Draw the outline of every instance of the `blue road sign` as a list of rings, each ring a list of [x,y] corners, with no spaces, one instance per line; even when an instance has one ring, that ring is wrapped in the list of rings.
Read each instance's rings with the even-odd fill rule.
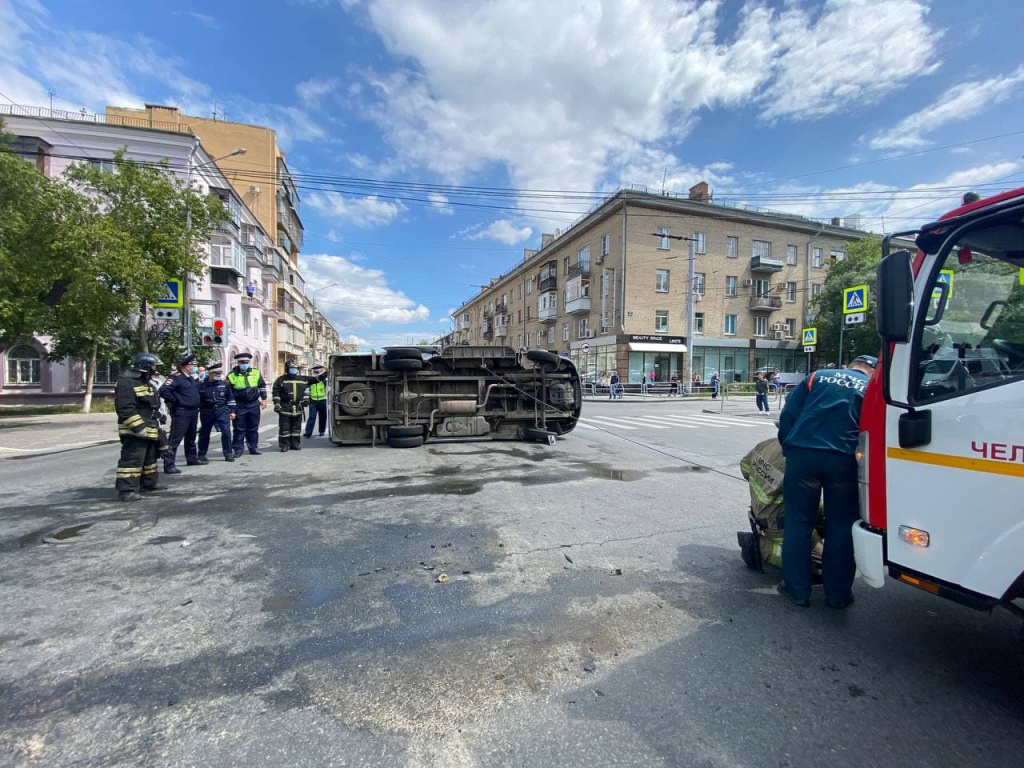
[[[182,280],[169,280],[162,283],[163,289],[163,295],[157,300],[151,302],[151,306],[159,308],[183,308],[183,284]]]
[[[843,300],[844,298],[844,314],[861,313],[866,312],[868,303],[868,290],[867,285],[860,285],[844,289]]]

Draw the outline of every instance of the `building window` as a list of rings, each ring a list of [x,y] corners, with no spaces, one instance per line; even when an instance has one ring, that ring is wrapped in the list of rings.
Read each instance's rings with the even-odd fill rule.
[[[770,241],[754,240],[752,242],[752,255],[756,258],[760,258],[767,259],[771,257],[771,245]]]
[[[737,290],[738,278],[735,276],[727,276],[725,286],[725,296],[737,296]]]
[[[693,233],[694,240],[693,244],[694,248],[694,253],[697,254],[703,255],[707,253],[706,246],[706,233],[702,232]]]
[[[704,313],[694,313],[694,334],[704,334],[704,329],[705,317]]]
[[[790,266],[796,266],[798,263],[798,249],[796,245],[787,245],[787,250],[786,263]]]
[[[606,234],[602,236],[601,243],[601,254],[602,258],[608,256],[610,252],[610,234]]]
[[[529,278],[526,283],[526,294],[528,295],[532,294],[533,286],[533,278]]]
[[[7,385],[24,385],[40,383],[40,354],[34,347],[24,344],[19,344],[12,347],[7,354]]]
[[[569,323],[563,323],[562,328],[562,341],[569,341]]]
[[[88,165],[101,172],[110,174],[114,173],[115,167],[113,160],[99,159],[92,158],[87,160]]]
[[[694,278],[693,292],[697,295],[703,297],[705,293],[705,273],[695,273]]]
[[[728,236],[726,239],[726,254],[728,258],[738,258],[739,252],[739,242],[738,237],[732,236]]]
[[[517,322],[521,324],[522,322],[522,309],[518,310]]]
[[[582,318],[578,320],[578,338],[587,338],[587,318]]]
[[[247,336],[251,335],[252,328],[251,317],[251,313],[247,307],[243,307],[242,316],[243,333]],[[314,321],[315,323],[315,316]]]
[[[526,320],[529,321],[532,319],[532,307],[528,305],[526,308]]]
[[[549,345],[553,345],[555,340],[554,328],[552,327],[548,329],[547,338],[547,342]]]
[[[785,284],[786,288],[786,301],[790,303],[796,303],[797,283],[795,282],[788,282]]]
[[[567,275],[571,267],[571,257],[567,256],[563,260],[563,274]]]
[[[577,266],[583,269],[589,269],[590,263],[590,252],[589,245],[579,249],[577,256]]]
[[[830,258],[834,261],[841,261],[845,259],[846,253],[840,250],[834,249],[830,249]]]
[[[517,348],[520,349],[523,347],[523,335],[521,334],[517,334]]]
[[[110,362],[98,361],[97,364],[94,379],[94,384],[98,386],[108,386],[116,384],[116,380],[120,372],[120,367],[118,363],[114,362]]]
[[[659,333],[666,333],[668,330],[668,310],[656,310],[655,315],[655,331]]]
[[[667,293],[669,290],[669,281],[670,271],[665,269],[658,269],[656,272],[656,292],[663,293]]]
[[[822,284],[812,284],[812,297],[816,297],[821,293],[822,289]]]
[[[821,268],[823,265],[822,249],[817,247],[812,249],[812,267]]]
[[[759,279],[755,281],[755,288],[754,295],[761,297],[769,296],[771,292],[771,284],[770,280],[764,279]]]
[[[725,315],[724,324],[724,331],[725,335],[736,335],[736,315],[727,314],[729,315]]]
[[[793,338],[794,334],[795,324],[795,318],[786,318],[784,325],[784,333],[786,338]]]
[[[232,307],[230,310],[228,332],[230,333],[234,331],[237,327],[237,313],[236,308]]]
[[[658,243],[658,249],[663,250],[670,250],[670,229],[666,227],[662,227],[658,229],[659,240]]]
[[[760,337],[767,336],[768,318],[764,316],[756,316],[754,319],[755,322],[754,335]]]
[[[529,349],[531,345],[532,333],[528,332],[526,335],[526,345],[527,349]]]

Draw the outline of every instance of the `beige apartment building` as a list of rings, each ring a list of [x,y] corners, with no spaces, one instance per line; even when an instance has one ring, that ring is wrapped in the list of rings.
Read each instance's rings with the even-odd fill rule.
[[[684,197],[624,189],[606,199],[564,231],[543,235],[540,251],[526,249],[523,262],[494,280],[453,314],[454,329],[443,341],[451,344],[506,345],[521,349],[544,349],[570,356],[588,381],[598,381],[614,369],[625,382],[636,383],[654,371],[657,381],[668,381],[673,373],[684,374],[684,355],[691,355],[692,372],[706,382],[716,370],[724,381],[748,381],[757,370],[805,371],[808,363],[799,339],[801,328],[812,318],[810,300],[821,289],[829,263],[844,258],[847,244],[865,237],[857,217],[823,223],[793,215],[713,204],[707,184],[701,181]],[[688,290],[693,290],[693,329],[688,328]],[[689,278],[690,258],[693,262],[692,287]]]
[[[235,192],[256,216],[266,232],[270,234],[270,241],[265,243],[247,239],[244,244],[249,258],[262,267],[264,281],[273,287],[247,300],[258,300],[264,311],[273,317],[273,347],[276,351],[276,369],[267,373],[275,375],[282,372],[286,358],[297,358],[309,367],[321,358],[314,360],[313,338],[307,333],[313,322],[308,315],[305,282],[299,267],[299,253],[302,246],[304,229],[299,215],[300,197],[283,153],[278,146],[275,131],[265,127],[185,115],[175,107],[147,105],[142,110],[107,106],[107,117],[149,127],[176,127],[194,133],[228,179]],[[320,324],[330,326],[321,315]]]

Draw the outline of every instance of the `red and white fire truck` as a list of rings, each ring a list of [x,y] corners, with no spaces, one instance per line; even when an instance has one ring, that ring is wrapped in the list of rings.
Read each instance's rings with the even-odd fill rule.
[[[883,260],[878,268],[877,323],[883,342],[882,359],[865,395],[858,452],[861,520],[853,528],[858,573],[873,587],[882,587],[887,572],[897,580],[975,608],[990,609],[1000,604],[1024,619],[1024,188],[985,199],[967,195],[962,206],[918,230],[892,234],[883,242]],[[915,237],[918,252],[890,251],[893,239]]]

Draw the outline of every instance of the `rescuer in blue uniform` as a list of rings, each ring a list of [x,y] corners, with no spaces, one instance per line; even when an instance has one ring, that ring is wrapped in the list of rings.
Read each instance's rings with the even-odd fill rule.
[[[251,367],[251,354],[242,352],[235,355],[235,368],[226,376],[236,403],[233,442],[233,454],[236,459],[242,455],[247,443],[250,454],[259,456],[262,452],[258,448],[258,430],[261,416],[260,411],[267,407],[267,394],[266,385],[260,371]]]
[[[326,381],[320,380],[311,384],[308,389],[310,404],[309,415],[306,423],[304,436],[312,439],[315,422],[319,421],[318,435],[323,436],[326,430],[327,418],[327,396]],[[324,365],[317,365],[312,368],[313,377],[318,377],[327,373]]]
[[[812,535],[823,491],[826,529],[822,562],[822,578],[827,606],[844,609],[853,603],[852,586],[855,574],[852,535],[852,527],[858,516],[857,466],[855,456],[864,391],[877,363],[876,358],[863,354],[854,359],[848,369],[824,369],[813,372],[789,394],[780,417],[778,434],[786,460],[783,490],[785,505],[784,536],[782,554],[783,581],[777,590],[796,604],[805,607],[810,604]]]
[[[223,453],[226,461],[233,462],[235,458],[233,452],[230,424],[236,417],[234,396],[230,385],[222,379],[223,367],[219,362],[206,369],[207,377],[199,384],[200,406],[200,425],[198,441],[198,459],[201,464],[208,463],[207,455],[213,426],[219,429]]]
[[[177,448],[184,440],[184,451],[187,465],[199,465],[196,442],[199,407],[200,403],[198,387],[198,383],[194,377],[198,358],[190,353],[179,361],[179,370],[167,379],[159,390],[160,396],[168,403],[172,421],[168,450],[164,455],[164,474],[180,474],[181,470],[175,466]]]

